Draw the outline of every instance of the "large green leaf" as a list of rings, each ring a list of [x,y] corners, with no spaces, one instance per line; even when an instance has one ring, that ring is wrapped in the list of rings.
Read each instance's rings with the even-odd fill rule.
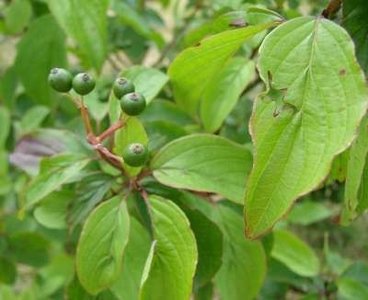
[[[364,196],[366,196],[363,190],[366,189],[366,182],[365,169],[367,168],[368,142],[368,119],[366,116],[362,121],[357,139],[354,142],[349,151],[349,156],[347,168],[347,172],[345,188],[345,206],[342,215],[341,223],[347,224],[355,218],[358,214],[357,210],[360,202],[368,201]]]
[[[106,13],[109,2],[109,0],[66,0],[62,1],[58,0],[48,0],[49,7],[55,17],[65,31],[69,35],[77,42],[83,55],[89,66],[94,67],[98,72],[101,68],[107,55],[107,20]]]
[[[256,100],[251,122],[252,137],[255,145],[255,163],[247,184],[245,202],[245,210],[246,232],[249,237],[255,238],[268,231],[288,210],[296,198],[316,188],[328,173],[334,157],[348,147],[354,138],[358,126],[367,108],[367,91],[363,75],[354,55],[354,46],[348,34],[340,27],[331,21],[320,18],[303,17],[294,19],[283,24],[266,37],[260,49],[259,71],[262,78],[269,86],[268,92]],[[332,55],[330,45],[334,45]]]
[[[182,188],[200,191],[217,193],[227,198],[236,202],[241,202],[243,197],[245,181],[252,164],[252,156],[249,150],[224,138],[216,136],[204,134],[197,134],[188,136],[175,140],[168,144],[157,153],[152,160],[151,165],[154,177],[163,184],[178,188]]]
[[[215,75],[221,72],[228,61],[236,52],[246,40],[272,26],[274,23],[258,25],[233,30],[229,30],[215,35],[203,40],[196,46],[187,48],[183,52],[179,54],[171,65],[168,72],[170,79],[172,83],[175,100],[181,107],[192,115],[196,115],[199,108],[199,104],[202,98],[206,87]]]
[[[186,300],[190,298],[192,287],[192,282],[197,262],[197,251],[195,238],[190,228],[189,222],[183,212],[174,204],[168,200],[154,196],[151,196],[149,200],[153,222],[155,244],[147,261],[146,269],[142,281],[140,295],[140,299],[145,300],[164,300],[169,299],[182,300]]]
[[[150,250],[151,240],[148,232],[135,218],[131,218],[131,226],[128,244],[127,244],[123,260],[123,264],[122,271],[111,289],[116,296],[121,300],[125,300],[138,299],[141,279],[146,260]]]
[[[59,188],[64,184],[75,181],[78,177],[81,170],[86,166],[89,161],[89,159],[84,156],[73,154],[64,154],[62,155],[55,156],[48,158],[44,158],[41,163],[41,167],[40,172],[37,177],[34,178],[27,190],[26,201],[26,206],[29,207],[35,204],[48,195]]]
[[[117,279],[121,271],[124,250],[127,245],[130,227],[130,222],[126,203],[121,196],[116,196],[97,207],[89,216],[83,228],[78,244],[76,256],[76,266],[78,277],[83,287],[91,294],[95,294],[111,286]]]
[[[368,71],[368,42],[367,38],[368,32],[368,26],[365,20],[368,18],[368,8],[367,4],[365,0],[343,0],[343,14],[342,25],[345,27],[352,37],[355,43],[357,57],[362,67],[367,74]]]
[[[240,57],[235,57],[229,61],[219,73],[214,75],[214,77],[210,80],[203,93],[200,108],[200,115],[205,129],[210,132],[214,132],[220,128],[222,123],[235,106],[240,95],[244,89],[254,77],[255,73],[255,66],[253,62]]]
[[[64,34],[51,15],[45,15],[32,22],[27,32],[23,37],[17,47],[16,67],[17,73],[21,81],[25,88],[27,94],[37,103],[52,106],[52,92],[47,82],[47,77],[51,68],[56,66],[61,67],[66,66],[66,56],[65,39]]]
[[[265,278],[266,272],[266,256],[262,244],[258,241],[251,241],[244,238],[244,226],[241,214],[241,208],[238,212],[233,208],[225,204],[221,203],[217,205],[218,223],[223,232],[225,241],[224,248],[223,263],[216,277],[216,284],[222,300],[246,300],[254,299],[259,292]]]
[[[276,230],[273,235],[273,246],[271,252],[271,256],[284,264],[291,270],[297,274],[302,276],[309,277],[316,276],[319,272],[320,264],[318,258],[312,249],[303,241],[289,231],[281,230]]]

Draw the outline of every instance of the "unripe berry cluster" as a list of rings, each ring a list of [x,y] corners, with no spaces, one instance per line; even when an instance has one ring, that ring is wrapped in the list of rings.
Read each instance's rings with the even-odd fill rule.
[[[48,77],[48,81],[51,87],[56,91],[64,93],[69,92],[72,88],[77,94],[82,95],[86,95],[90,93],[94,89],[96,84],[94,78],[90,75],[86,73],[79,73],[73,78],[72,74],[68,71],[64,69],[60,68],[53,68],[50,72]]]
[[[89,94],[95,87],[96,83],[93,77],[86,73],[80,73],[73,77],[69,71],[61,68],[53,68],[50,72],[48,79],[49,85],[56,91],[66,93],[73,89],[78,94],[82,96]],[[146,106],[146,101],[144,97],[141,93],[135,91],[135,86],[129,79],[121,77],[115,80],[112,89],[115,96],[120,102],[121,108],[124,113],[129,116],[136,116],[143,112]],[[128,165],[134,167],[142,166],[146,162],[148,155],[148,151],[145,145],[138,143],[133,143],[126,146],[122,154],[124,162]]]

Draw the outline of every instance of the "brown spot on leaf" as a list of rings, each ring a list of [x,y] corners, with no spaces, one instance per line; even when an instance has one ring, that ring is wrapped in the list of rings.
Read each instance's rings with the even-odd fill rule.
[[[232,20],[229,24],[230,28],[231,27],[239,28],[247,26],[247,23],[242,19],[234,19],[236,20]]]
[[[344,76],[346,74],[346,70],[345,69],[341,69],[339,72],[340,77],[341,76]]]

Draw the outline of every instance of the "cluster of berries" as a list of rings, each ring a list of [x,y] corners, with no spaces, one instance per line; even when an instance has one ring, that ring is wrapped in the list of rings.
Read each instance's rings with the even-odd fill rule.
[[[53,68],[48,77],[49,84],[56,92],[66,93],[73,89],[78,94],[82,96],[86,95],[93,91],[96,85],[95,79],[90,75],[86,73],[80,73],[73,77],[69,71],[61,68]],[[136,116],[143,112],[146,106],[146,101],[143,95],[135,91],[135,86],[129,79],[121,77],[115,80],[112,90],[115,96],[120,102],[121,108],[126,115],[131,116]],[[125,163],[131,166],[136,167],[143,165],[147,159],[148,153],[147,147],[139,143],[132,143],[125,148],[122,155]]]

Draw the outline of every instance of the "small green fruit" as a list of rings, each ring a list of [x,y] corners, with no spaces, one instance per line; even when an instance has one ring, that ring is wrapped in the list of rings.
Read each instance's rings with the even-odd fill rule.
[[[117,78],[114,83],[113,88],[113,92],[117,99],[118,98],[119,99],[125,95],[129,93],[131,93],[135,91],[135,88],[133,83],[129,80],[125,78]]]
[[[125,147],[124,151],[123,152],[123,156],[124,162],[130,166],[134,167],[138,167],[143,165],[146,161],[148,155],[148,151],[146,147],[142,144],[138,143],[132,143]]]
[[[51,87],[56,91],[65,93],[66,92],[70,91],[72,87],[72,76],[70,72],[64,69],[60,68],[53,68],[50,72],[48,78],[48,82]]]
[[[94,88],[96,84],[94,78],[88,74],[86,73],[78,73],[74,78],[72,82],[72,84],[74,91],[80,95],[86,95],[91,92]]]
[[[145,109],[146,105],[146,101],[143,95],[139,93],[135,92],[133,93],[129,93],[123,96],[120,101],[122,110],[128,115],[130,116],[134,116],[138,115]]]

